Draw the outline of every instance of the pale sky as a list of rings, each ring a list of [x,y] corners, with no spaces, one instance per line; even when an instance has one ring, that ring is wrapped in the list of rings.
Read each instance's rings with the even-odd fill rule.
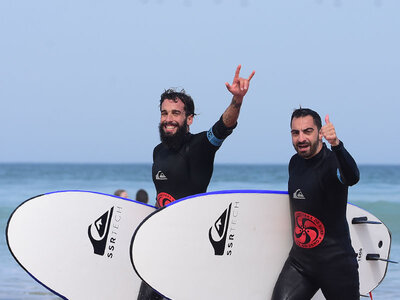
[[[158,143],[159,97],[163,90],[172,87],[182,87],[193,97],[198,115],[191,127],[192,134],[209,129],[230,103],[231,97],[224,83],[232,80],[236,66],[242,64],[242,76],[248,76],[252,70],[256,72],[242,108],[238,126],[217,154],[216,163],[287,163],[294,152],[291,143],[289,121],[291,112],[300,105],[318,111],[323,119],[328,113],[339,137],[359,164],[400,164],[400,144],[397,129],[400,106],[400,0],[276,0],[118,0],[114,1],[94,0],[77,1],[41,0],[1,0],[0,7],[0,162],[12,162],[151,163],[153,147]]]

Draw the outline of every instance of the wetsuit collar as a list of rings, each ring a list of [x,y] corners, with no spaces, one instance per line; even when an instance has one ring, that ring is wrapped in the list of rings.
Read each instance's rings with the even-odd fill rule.
[[[322,145],[323,144],[321,149],[317,154],[312,157],[308,159],[306,159],[302,157],[299,154],[299,157],[303,158],[307,164],[308,163],[311,164],[319,160],[320,160],[320,159],[323,155],[323,154],[327,149],[327,147],[325,143],[323,141]]]

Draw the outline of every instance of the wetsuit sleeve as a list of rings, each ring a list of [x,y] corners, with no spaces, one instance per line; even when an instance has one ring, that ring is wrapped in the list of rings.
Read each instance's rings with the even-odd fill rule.
[[[360,177],[359,170],[356,163],[353,158],[348,152],[345,148],[341,140],[338,146],[332,146],[331,149],[335,155],[339,164],[339,169],[340,175],[339,180],[344,184],[348,186],[352,186],[358,182]]]
[[[229,128],[225,126],[225,125],[222,120],[222,115],[221,117],[213,126],[207,133],[207,137],[210,143],[215,146],[217,147],[221,146],[226,137],[227,137],[231,134],[233,130],[237,125],[237,123],[232,127]]]

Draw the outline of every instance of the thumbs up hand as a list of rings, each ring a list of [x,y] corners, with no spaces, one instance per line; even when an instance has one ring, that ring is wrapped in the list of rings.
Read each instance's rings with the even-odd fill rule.
[[[329,119],[329,115],[326,115],[325,119],[325,123],[326,123],[321,129],[322,136],[328,141],[331,146],[338,146],[340,141],[339,140],[337,137],[335,129],[333,125],[330,121]]]

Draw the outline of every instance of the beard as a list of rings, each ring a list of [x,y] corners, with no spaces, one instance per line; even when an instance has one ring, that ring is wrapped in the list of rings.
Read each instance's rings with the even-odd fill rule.
[[[173,150],[178,151],[181,147],[184,142],[187,132],[187,120],[185,119],[183,124],[180,127],[178,124],[178,128],[176,132],[172,134],[170,133],[166,133],[163,128],[163,127],[169,123],[176,124],[175,122],[168,122],[160,123],[159,126],[160,139],[163,144],[167,147]]]
[[[319,147],[319,144],[320,142],[318,138],[314,141],[294,144],[294,147],[299,156],[300,156],[305,159],[308,159],[314,156],[317,152]],[[308,151],[304,152],[305,151],[301,151],[301,146],[308,146],[310,147]]]

